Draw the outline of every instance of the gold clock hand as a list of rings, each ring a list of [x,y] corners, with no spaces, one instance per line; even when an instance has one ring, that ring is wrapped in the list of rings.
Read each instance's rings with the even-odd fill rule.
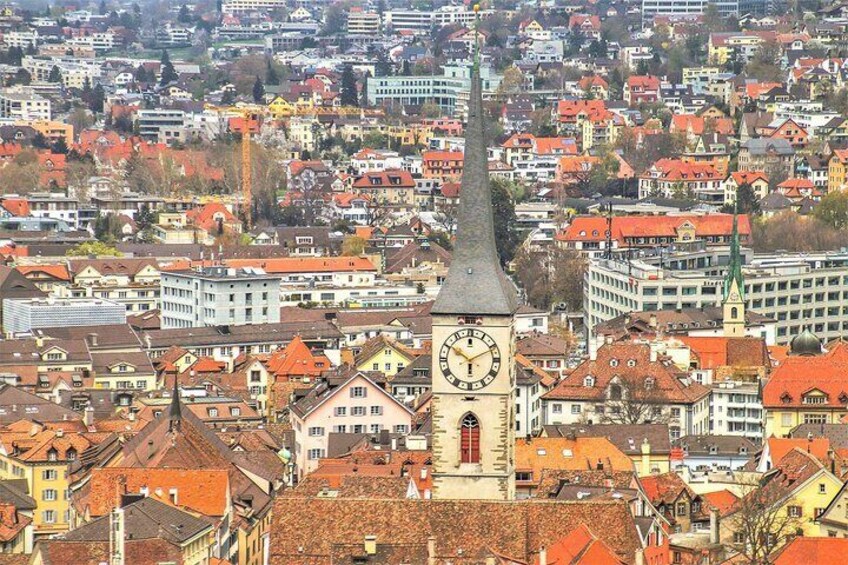
[[[452,346],[452,350],[467,360],[465,361],[469,361],[471,360],[468,356],[462,349],[457,346]]]
[[[490,348],[486,350],[470,358],[471,359],[467,358],[469,362],[487,353],[494,353],[493,349]]]

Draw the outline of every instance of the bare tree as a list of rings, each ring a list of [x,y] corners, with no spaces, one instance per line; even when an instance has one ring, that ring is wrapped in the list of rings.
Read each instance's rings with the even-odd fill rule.
[[[615,376],[609,386],[609,396],[605,404],[604,412],[600,420],[605,423],[629,425],[647,423],[665,423],[669,421],[668,397],[656,378],[650,375],[644,376],[631,373]]]
[[[734,546],[750,565],[768,565],[769,556],[774,550],[793,538],[801,527],[802,523],[800,512],[795,510],[802,508],[792,499],[786,499],[786,489],[781,486],[782,477],[778,474],[762,480],[750,479],[743,482],[743,495],[737,503],[735,510],[726,520],[731,524],[731,529],[734,533]]]

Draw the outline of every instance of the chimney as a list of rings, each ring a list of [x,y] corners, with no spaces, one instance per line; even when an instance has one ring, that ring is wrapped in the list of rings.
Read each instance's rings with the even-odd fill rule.
[[[624,316],[623,320],[625,325],[627,326],[628,325],[631,323],[631,318],[630,313],[626,313]]]
[[[635,553],[635,556],[634,565],[644,565],[644,550],[642,549],[637,549]]]
[[[89,345],[93,347],[97,347],[98,345],[98,334],[96,333],[91,333],[89,334],[88,335],[88,339]]]
[[[44,341],[43,337],[39,336],[38,335],[35,339],[36,347],[40,349],[41,348],[44,346]]]
[[[136,415],[135,410],[131,409],[128,414],[128,420],[132,422],[135,422],[136,420]]]
[[[710,543],[717,546],[720,542],[719,527],[719,513],[717,508],[711,506],[710,511]]]
[[[650,328],[656,329],[657,327],[657,315],[652,313],[649,318],[649,322],[648,324]]]
[[[538,559],[538,565],[547,565],[547,554],[546,549],[543,545],[539,550]]]
[[[436,565],[436,538],[433,536],[429,536],[427,542],[428,565]]]
[[[646,436],[641,445],[641,471],[643,475],[647,473],[651,468],[650,464],[651,446]]]
[[[83,420],[85,425],[88,427],[92,426],[94,423],[94,408],[89,402],[84,409],[84,416]]]
[[[58,428],[55,432],[55,437],[58,438],[62,438],[64,435],[64,431],[62,428]]]
[[[377,551],[377,547],[376,536],[372,535],[366,535],[364,541],[364,550],[366,555],[375,555]]]

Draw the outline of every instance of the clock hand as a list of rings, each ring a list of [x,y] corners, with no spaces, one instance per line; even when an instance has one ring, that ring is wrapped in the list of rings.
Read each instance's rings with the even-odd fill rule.
[[[457,346],[452,346],[452,350],[460,355],[468,361],[472,360],[468,357],[468,356],[462,349]]]
[[[487,353],[493,353],[493,350],[490,348],[470,358],[465,358],[469,361],[471,361]]]

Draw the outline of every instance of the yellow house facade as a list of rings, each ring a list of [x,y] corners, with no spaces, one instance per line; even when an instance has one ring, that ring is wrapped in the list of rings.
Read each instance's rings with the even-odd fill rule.
[[[377,371],[384,373],[388,379],[392,377],[412,362],[415,357],[406,347],[384,336],[378,336],[366,343],[357,357],[355,363],[357,369],[364,372]]]

